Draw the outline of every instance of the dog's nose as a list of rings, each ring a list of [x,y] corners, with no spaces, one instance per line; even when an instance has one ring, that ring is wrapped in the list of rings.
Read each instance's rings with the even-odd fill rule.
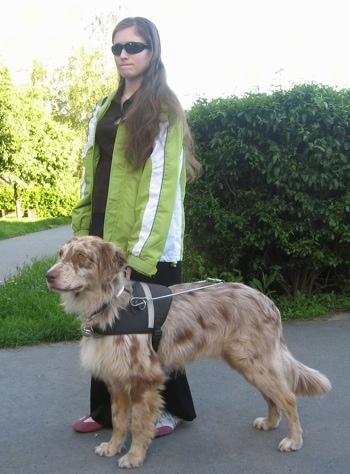
[[[52,283],[54,282],[57,277],[57,271],[53,269],[51,270],[49,270],[46,274],[46,278],[47,282]]]

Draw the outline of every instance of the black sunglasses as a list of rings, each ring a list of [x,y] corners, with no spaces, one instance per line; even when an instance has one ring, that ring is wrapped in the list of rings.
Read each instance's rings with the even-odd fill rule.
[[[118,43],[114,44],[111,48],[113,55],[118,56],[122,55],[121,54],[123,49],[127,52],[126,53],[131,55],[140,53],[141,52],[146,49],[151,49],[151,45],[139,42],[129,42],[124,44]]]

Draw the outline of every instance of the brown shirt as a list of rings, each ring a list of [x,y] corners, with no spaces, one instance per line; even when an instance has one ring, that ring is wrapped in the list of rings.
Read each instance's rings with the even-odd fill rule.
[[[105,213],[107,199],[110,174],[113,152],[118,126],[127,109],[131,104],[131,98],[125,102],[122,110],[121,106],[120,99],[117,95],[112,101],[108,109],[105,114],[97,124],[96,129],[96,134],[95,139],[100,151],[100,156],[96,171],[94,178],[94,184],[92,198],[92,213]]]

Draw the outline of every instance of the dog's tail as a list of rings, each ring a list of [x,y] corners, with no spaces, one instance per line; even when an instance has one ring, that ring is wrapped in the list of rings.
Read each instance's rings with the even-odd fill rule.
[[[294,358],[284,343],[282,343],[282,356],[284,360],[284,368],[288,367],[290,388],[297,396],[308,397],[315,397],[324,395],[331,390],[332,386],[328,378],[324,374],[301,363]]]

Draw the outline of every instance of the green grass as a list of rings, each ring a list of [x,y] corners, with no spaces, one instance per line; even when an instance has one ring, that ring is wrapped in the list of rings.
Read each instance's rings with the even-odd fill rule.
[[[315,294],[310,297],[300,294],[294,299],[291,299],[284,296],[280,297],[275,301],[280,310],[284,321],[291,320],[298,320],[327,319],[338,313],[345,312],[350,312],[350,295],[339,295],[332,293],[324,293],[320,294]]]
[[[18,236],[49,229],[50,228],[62,225],[70,224],[71,219],[66,217],[60,218],[30,219],[26,218],[18,219],[13,218],[7,219],[0,219],[0,240]]]
[[[18,274],[5,280],[4,284],[0,286],[0,348],[10,348],[48,343],[76,340],[80,338],[79,323],[73,315],[67,315],[60,306],[59,295],[51,291],[47,288],[45,276],[46,272],[54,262],[56,257],[33,260],[31,264],[23,267]],[[0,240],[43,230],[62,225],[70,224],[70,218],[24,219],[12,219],[0,219]]]
[[[0,286],[0,348],[8,348],[66,341],[74,341],[80,339],[80,324],[75,316],[66,314],[60,305],[60,298],[58,294],[48,289],[46,284],[45,273],[55,261],[55,257],[38,260],[33,260],[32,264],[22,268],[19,274],[5,281],[4,285]],[[331,294],[325,295],[315,295],[310,298],[301,295],[294,300],[283,297],[275,301],[281,310],[283,320],[306,320],[318,318],[326,318],[335,313],[350,310],[350,297]]]
[[[80,336],[79,324],[77,319],[72,315],[67,315],[60,306],[59,294],[51,291],[47,288],[45,276],[46,272],[55,261],[55,257],[39,260],[33,260],[32,265],[24,266],[18,275],[6,280],[4,285],[0,286],[0,306],[1,310],[0,321],[0,348],[7,348],[65,341],[77,340]]]
[[[79,340],[80,336],[80,325],[75,316],[66,314],[61,307],[59,294],[51,291],[47,288],[45,277],[46,272],[54,262],[55,256],[39,260],[33,260],[32,264],[22,268],[18,274],[6,280],[4,285],[0,286],[0,348],[11,348],[48,343]],[[281,311],[283,320],[307,320],[319,318],[327,318],[338,312],[350,312],[350,295],[320,294],[308,298],[302,295],[293,300],[283,297],[275,300]],[[8,237],[46,229],[50,227],[69,223],[70,219],[46,219],[27,222],[23,220],[14,222],[12,219],[8,221],[0,220],[0,239]],[[4,231],[3,223],[5,223],[6,231]]]

